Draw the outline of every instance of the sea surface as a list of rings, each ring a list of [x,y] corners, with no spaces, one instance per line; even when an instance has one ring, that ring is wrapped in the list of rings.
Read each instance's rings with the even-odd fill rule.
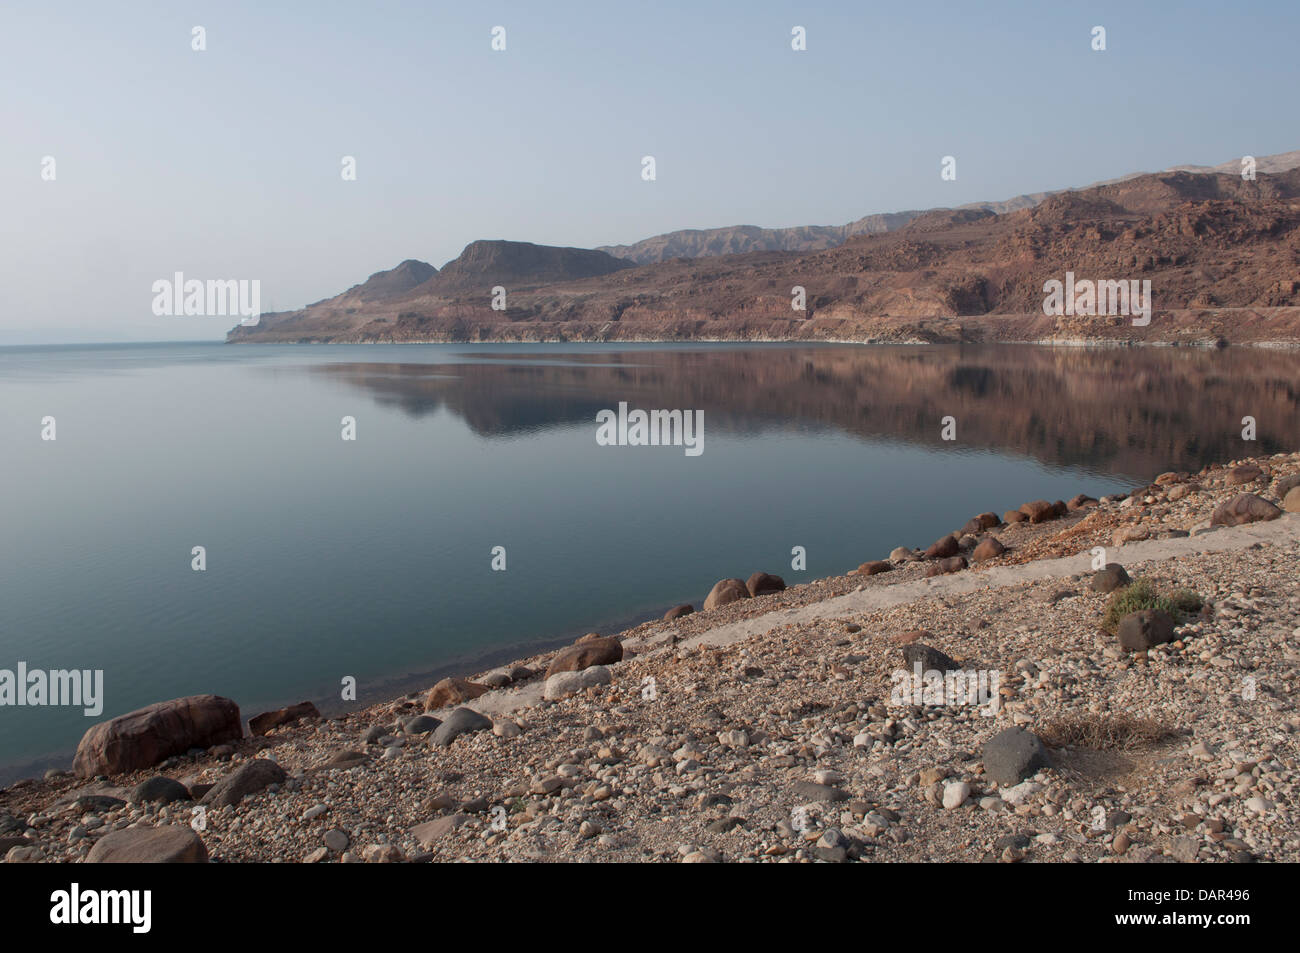
[[[436,677],[522,656],[591,631],[611,632],[704,597],[718,578],[773,571],[791,584],[845,571],[901,545],[924,546],[983,510],[1003,511],[1031,499],[1114,492],[1150,481],[1161,471],[1300,447],[1300,358],[1285,351],[922,346],[682,345],[228,345],[218,343],[0,348],[0,668],[103,670],[103,713],[96,718],[67,707],[0,707],[0,781],[67,764],[89,725],[159,700],[200,692],[231,696],[246,716],[307,698],[337,710],[343,678],[355,677],[362,703],[430,685]],[[680,446],[600,446],[596,416],[622,403],[633,409],[703,411],[703,453],[693,457]],[[505,547],[505,571],[493,570],[493,547]],[[356,440],[342,440],[344,417],[354,417]],[[806,550],[806,569],[791,568],[794,547]],[[1256,440],[1241,437],[1246,416],[1255,418]],[[192,568],[197,546],[205,547],[206,569]]]

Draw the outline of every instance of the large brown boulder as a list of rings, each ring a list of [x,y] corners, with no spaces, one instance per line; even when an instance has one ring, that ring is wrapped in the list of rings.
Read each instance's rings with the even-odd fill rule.
[[[96,842],[86,857],[86,863],[208,863],[208,855],[203,842],[193,830],[185,826],[171,824],[157,827],[137,827],[113,831]]]
[[[710,591],[703,605],[703,611],[707,611],[742,599],[751,598],[745,581],[735,578],[719,580]]]
[[[1044,500],[1037,500],[1022,504],[1019,509],[1028,519],[1032,523],[1041,523],[1055,518],[1059,515],[1054,504]]]
[[[862,575],[869,576],[885,572],[891,571],[893,567],[892,563],[887,560],[876,560],[867,562],[860,565],[858,571]]]
[[[930,577],[962,571],[967,568],[967,560],[961,556],[954,556],[938,560],[927,569],[926,576]]]
[[[238,706],[230,699],[213,695],[194,695],[154,704],[93,726],[83,735],[74,760],[74,772],[81,777],[118,774],[150,767],[193,748],[205,748],[240,739],[244,733]]]
[[[1274,485],[1274,491],[1278,498],[1285,500],[1291,490],[1300,486],[1300,472],[1280,478]]]
[[[1233,468],[1226,474],[1225,483],[1230,486],[1247,484],[1258,480],[1263,474],[1262,468],[1252,464],[1244,464]]]
[[[1300,485],[1297,485],[1288,491],[1283,501],[1283,508],[1288,512],[1300,512]]]
[[[786,584],[781,577],[763,572],[754,572],[746,582],[746,587],[751,597],[783,591],[786,589]]]
[[[577,672],[596,665],[607,665],[623,660],[623,646],[617,638],[608,637],[579,643],[562,650],[555,656],[546,672],[547,679],[558,672]]]
[[[1253,494],[1243,493],[1217,506],[1211,514],[1211,525],[1235,526],[1253,522],[1277,519],[1282,515],[1282,510],[1273,504]]]
[[[681,604],[669,610],[662,618],[666,621],[670,621],[693,613],[694,611],[692,604]]]
[[[1003,521],[1008,524],[1013,524],[1027,521],[1028,517],[1020,510],[1012,510],[1004,512]]]
[[[988,536],[977,545],[971,557],[973,562],[981,562],[1001,555],[1006,552],[1006,547],[995,536]]]
[[[927,558],[936,559],[942,559],[956,556],[960,548],[958,542],[951,534],[939,539],[924,551]]]
[[[320,719],[321,715],[314,704],[308,701],[304,701],[295,705],[274,711],[263,713],[249,719],[249,725],[250,733],[255,736],[261,736],[267,734],[271,729],[295,722],[304,718]]]
[[[431,711],[458,704],[482,695],[490,690],[487,686],[472,682],[462,678],[445,678],[434,685],[425,698],[425,711]]]

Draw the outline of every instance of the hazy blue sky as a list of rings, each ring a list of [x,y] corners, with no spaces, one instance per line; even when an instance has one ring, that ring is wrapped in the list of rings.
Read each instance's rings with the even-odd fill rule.
[[[260,278],[263,311],[290,309],[331,295],[410,256],[441,266],[475,238],[503,238],[579,246],[630,242],[679,227],[840,224],[869,213],[997,199],[1185,163],[1209,164],[1300,148],[1299,2],[1272,2],[886,2],[426,3],[104,2],[23,4],[4,0],[0,10],[0,295],[0,341],[219,338],[234,321],[224,318],[156,318],[151,283],[181,270],[190,278]],[[656,156],[658,181],[641,181],[641,156]],[[940,159],[957,157],[957,181],[940,180]],[[507,27],[507,51],[489,48],[494,25]],[[1107,51],[1091,51],[1090,30],[1106,27]],[[357,181],[342,181],[344,155],[357,157]],[[807,29],[807,51],[790,49],[795,24]],[[207,50],[191,50],[193,26],[206,28]],[[44,156],[56,159],[57,180],[41,181]]]

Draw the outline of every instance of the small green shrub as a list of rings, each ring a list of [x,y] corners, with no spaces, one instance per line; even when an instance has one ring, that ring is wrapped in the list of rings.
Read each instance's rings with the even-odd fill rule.
[[[1129,613],[1146,610],[1158,610],[1166,613],[1178,624],[1182,624],[1202,609],[1203,602],[1199,595],[1190,589],[1180,588],[1166,595],[1161,595],[1149,581],[1140,578],[1113,593],[1106,607],[1101,624],[1102,629],[1112,635],[1116,635],[1120,620]]]

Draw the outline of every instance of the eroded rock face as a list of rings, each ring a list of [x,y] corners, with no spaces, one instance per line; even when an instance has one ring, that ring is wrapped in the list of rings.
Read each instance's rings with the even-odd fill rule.
[[[1282,515],[1282,511],[1275,505],[1253,494],[1243,493],[1217,506],[1211,514],[1211,525],[1234,526],[1261,521],[1277,519]]]
[[[118,774],[150,767],[168,758],[194,748],[205,748],[242,738],[243,730],[239,708],[231,699],[213,695],[194,695],[154,704],[96,725],[88,730],[79,744],[74,763],[74,771],[81,777]]]
[[[560,651],[551,662],[546,673],[547,678],[560,672],[574,672],[583,670],[596,665],[607,665],[623,660],[623,646],[617,638],[607,637],[581,642]]]
[[[706,611],[750,597],[746,583],[738,578],[730,578],[721,580],[715,584],[706,598],[702,609]]]

